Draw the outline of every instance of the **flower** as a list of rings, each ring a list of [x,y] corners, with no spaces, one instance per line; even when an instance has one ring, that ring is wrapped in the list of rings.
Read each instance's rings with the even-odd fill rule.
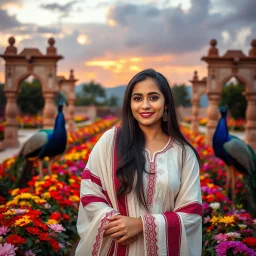
[[[7,227],[3,226],[1,227],[0,228],[0,235],[7,235],[7,233],[11,230]]]
[[[9,235],[6,239],[6,242],[12,244],[16,245],[25,244],[26,240],[22,237],[18,235],[14,234],[13,235]]]
[[[0,256],[14,256],[16,255],[15,250],[19,249],[16,247],[14,247],[14,245],[7,243],[2,244],[4,245],[0,244]]]
[[[33,253],[32,250],[27,251],[25,252],[25,256],[35,256],[37,255]]]
[[[227,235],[227,236],[231,238],[240,238],[241,236],[242,235],[236,232],[230,232],[225,234]]]
[[[217,243],[222,242],[227,240],[227,238],[228,238],[226,234],[218,233],[220,234],[215,235],[214,237],[217,242]]]
[[[60,232],[65,231],[65,228],[60,224],[51,224],[49,225],[48,225],[51,229],[58,233],[62,233]]]
[[[243,239],[243,241],[242,242],[249,246],[250,247],[251,247],[255,248],[256,246],[256,237],[250,237]]]
[[[213,225],[217,225],[218,221],[219,221],[219,217],[213,216],[210,221],[212,224]]]
[[[233,226],[234,224],[233,223],[235,222],[234,215],[230,215],[232,216],[225,216],[220,219],[219,218],[219,223],[224,223],[225,225],[225,227],[229,225]]]
[[[30,233],[34,235],[36,235],[40,233],[40,230],[38,228],[32,227],[26,227],[26,230]]]
[[[220,208],[220,203],[218,202],[213,202],[215,203],[211,203],[210,206],[213,210],[216,210]]]
[[[50,219],[45,223],[48,224],[57,224],[58,222],[58,221],[54,219]]]
[[[31,221],[29,217],[30,216],[24,216],[23,218],[16,220],[14,225],[17,226],[21,227],[24,226],[29,225],[27,224],[31,223]]]
[[[238,224],[239,228],[243,230],[244,229],[248,226],[244,224]]]
[[[255,256],[255,251],[247,247],[246,245],[239,241],[230,241],[226,242],[223,242],[219,243],[216,247],[216,251],[218,256],[226,256],[229,249],[233,248],[232,254],[243,253],[245,253],[241,255],[254,256]]]

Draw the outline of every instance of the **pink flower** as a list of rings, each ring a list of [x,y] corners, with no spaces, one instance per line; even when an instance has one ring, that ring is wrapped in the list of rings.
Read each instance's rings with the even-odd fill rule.
[[[14,245],[6,243],[2,244],[4,245],[0,244],[0,256],[14,256],[16,255],[15,250],[19,249],[16,247],[14,247]]]
[[[37,255],[33,253],[32,250],[27,251],[25,252],[25,256],[35,256]]]
[[[66,230],[65,229],[61,224],[51,224],[49,225],[48,225],[52,230],[58,233],[59,233]]]
[[[215,240],[217,240],[218,244],[220,242],[227,241],[228,236],[225,234],[220,233],[214,236]]]
[[[7,235],[7,233],[11,230],[7,227],[3,226],[1,227],[0,228],[0,235]]]

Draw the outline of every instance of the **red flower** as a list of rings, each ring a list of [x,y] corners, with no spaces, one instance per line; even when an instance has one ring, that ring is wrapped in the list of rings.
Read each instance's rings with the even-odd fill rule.
[[[59,244],[56,240],[52,239],[51,239],[49,243],[50,243],[53,249],[57,252],[59,251]]]
[[[36,235],[40,233],[40,230],[38,228],[30,227],[26,227],[26,230],[30,233],[34,235]]]
[[[64,214],[62,215],[64,220],[70,220],[70,218],[68,214]]]
[[[48,231],[48,228],[45,224],[38,220],[34,220],[34,225],[37,227],[39,227],[46,231],[47,229]]]
[[[18,245],[25,244],[26,240],[22,237],[18,235],[14,234],[13,235],[9,235],[6,239],[6,242],[14,245]]]
[[[60,221],[61,217],[61,216],[60,212],[53,212],[50,217],[50,219],[55,219],[56,221]]]
[[[255,248],[256,246],[256,237],[249,237],[242,240],[244,241],[241,241],[250,247]]]
[[[42,240],[46,241],[50,241],[51,239],[48,235],[48,233],[42,233],[39,235],[39,239]]]

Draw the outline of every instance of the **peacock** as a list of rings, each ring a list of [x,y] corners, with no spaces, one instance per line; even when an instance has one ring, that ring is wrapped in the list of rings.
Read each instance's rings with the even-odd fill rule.
[[[49,157],[48,170],[49,175],[52,174],[51,170],[51,166],[55,156],[62,154],[65,151],[67,142],[67,134],[65,124],[65,120],[63,112],[64,101],[60,100],[58,106],[58,113],[55,120],[54,130],[50,129],[42,129],[37,132],[26,141],[20,151],[17,159],[25,158],[25,164],[20,176],[20,178],[18,182],[18,186],[23,187],[32,178],[33,174],[33,163],[38,160],[39,176],[41,180],[43,177],[43,171],[42,173],[43,165],[43,160],[45,157]]]
[[[229,134],[226,119],[228,110],[227,106],[221,106],[219,110],[221,115],[221,117],[219,121],[213,137],[213,146],[214,152],[216,156],[224,161],[226,165],[227,173],[227,195],[231,181],[231,187],[232,191],[231,195],[232,199],[232,202],[234,202],[235,196],[235,172],[237,171],[243,173],[244,181],[248,194],[248,199],[249,205],[254,215],[256,212],[256,155],[253,149],[243,141],[235,136]]]

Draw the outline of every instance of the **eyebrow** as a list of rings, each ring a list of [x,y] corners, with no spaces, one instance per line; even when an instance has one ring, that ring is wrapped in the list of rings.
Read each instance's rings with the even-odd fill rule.
[[[160,96],[161,95],[157,92],[151,92],[147,94],[149,95],[156,94]],[[136,95],[137,96],[141,96],[144,94],[139,93],[136,93],[132,94],[132,97]]]

